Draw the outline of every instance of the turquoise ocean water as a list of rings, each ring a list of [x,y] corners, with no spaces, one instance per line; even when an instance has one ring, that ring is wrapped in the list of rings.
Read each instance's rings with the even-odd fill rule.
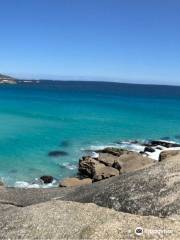
[[[117,141],[138,139],[140,140],[161,138],[168,137],[173,140],[180,141],[180,87],[156,86],[134,85],[110,83],[86,82],[53,82],[45,81],[39,84],[0,85],[0,176],[9,186],[13,186],[20,182],[31,182],[36,178],[46,174],[51,175],[59,179],[76,174],[78,159],[83,153],[83,149],[89,149],[100,146],[110,145]],[[57,150],[68,152],[67,156],[53,157],[49,157],[48,152]]]

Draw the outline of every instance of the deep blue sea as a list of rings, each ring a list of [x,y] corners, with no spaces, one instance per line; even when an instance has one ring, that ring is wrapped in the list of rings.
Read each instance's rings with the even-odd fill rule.
[[[122,140],[131,140],[136,139],[140,140],[149,139],[169,138],[173,140],[180,141],[180,87],[137,85],[126,84],[95,82],[66,82],[44,81],[38,84],[34,84],[0,85],[0,177],[7,185],[12,186],[25,182],[31,183],[34,179],[46,174],[51,175],[58,179],[75,175],[77,171],[77,165],[79,157],[83,155],[85,149],[92,149],[96,147],[110,145]],[[49,151],[64,151],[68,154],[66,156],[52,157],[48,156]]]

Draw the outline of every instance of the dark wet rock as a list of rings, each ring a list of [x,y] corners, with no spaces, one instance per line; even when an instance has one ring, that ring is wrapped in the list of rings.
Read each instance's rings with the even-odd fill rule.
[[[70,146],[70,142],[66,140],[65,140],[61,142],[60,145],[62,147],[66,147]]]
[[[81,179],[77,178],[73,177],[75,178],[67,178],[63,180],[59,183],[59,187],[69,187],[80,186],[90,184],[92,184],[92,179],[88,178]]]
[[[153,147],[148,147],[146,146],[144,150],[146,152],[152,152],[150,153],[155,152],[155,149],[151,148]]]
[[[159,161],[161,161],[170,157],[180,154],[180,150],[165,150],[161,152],[159,156]]]
[[[128,151],[120,148],[108,147],[109,148],[104,148],[106,149],[96,151],[96,152],[101,153],[107,153],[111,154],[115,156],[119,156],[123,154],[125,152],[126,152]]]
[[[114,162],[112,166],[114,168],[118,170],[119,170],[119,173],[122,167],[119,161],[118,163],[118,160],[114,160]]]
[[[68,155],[68,153],[64,151],[60,151],[56,150],[58,151],[52,151],[48,153],[48,156],[53,157],[66,156]]]
[[[43,176],[39,178],[45,183],[43,184],[48,184],[53,182],[53,177],[51,176]]]
[[[155,147],[159,145],[167,148],[174,147],[180,147],[180,144],[170,142],[161,140],[155,140],[151,141],[148,141],[150,142],[143,144],[146,146],[151,147]]]

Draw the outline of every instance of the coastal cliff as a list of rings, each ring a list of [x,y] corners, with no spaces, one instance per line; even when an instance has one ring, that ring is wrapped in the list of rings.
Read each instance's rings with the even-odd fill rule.
[[[117,176],[88,185],[77,187],[46,189],[20,189],[0,187],[0,224],[1,238],[5,237],[10,239],[19,238],[38,239],[47,238],[56,239],[61,238],[72,239],[97,239],[101,238],[106,239],[115,239],[119,238],[126,239],[134,239],[138,238],[135,228],[140,227],[143,232],[141,235],[142,239],[180,239],[180,163],[179,165],[180,155],[179,153],[171,157],[168,153],[166,157],[163,154],[163,160],[150,166],[137,170],[121,174]]]
[[[6,75],[0,74],[0,84],[16,84],[17,82],[15,81],[17,80],[11,77]]]

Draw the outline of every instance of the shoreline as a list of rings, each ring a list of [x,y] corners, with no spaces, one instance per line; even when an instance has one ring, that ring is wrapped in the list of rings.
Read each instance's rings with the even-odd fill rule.
[[[109,239],[109,232],[114,239],[118,239],[123,236],[126,239],[134,239],[138,238],[135,231],[138,226],[143,230],[143,239],[149,239],[155,236],[159,239],[180,239],[180,201],[179,197],[180,185],[180,166],[179,162],[180,156],[180,151],[177,155],[167,156],[161,161],[141,169],[121,174],[118,176],[112,177],[86,185],[81,186],[43,189],[30,189],[10,188],[0,187],[0,215],[1,237],[12,239],[17,238],[22,233],[21,237],[30,239],[55,238],[61,239],[65,237],[72,240],[72,236],[77,239],[87,238],[89,239],[100,236],[104,239]],[[79,229],[73,235],[73,229]]]
[[[85,163],[90,165],[94,164],[97,164],[97,169],[100,165],[100,167],[107,167],[103,169],[108,172],[109,170],[111,173],[104,174],[108,176],[101,176],[102,179],[108,178],[112,176],[114,176],[131,171],[134,171],[143,168],[147,165],[153,164],[161,160],[160,157],[164,152],[168,151],[176,154],[180,151],[180,144],[174,141],[163,140],[159,140],[139,141],[136,140],[132,141],[125,141],[117,142],[111,145],[103,146],[93,146],[88,150],[84,150],[84,153],[82,157],[79,161],[77,169],[77,174],[73,176],[70,176],[60,180],[57,179],[52,176],[47,175],[37,178],[30,182],[17,181],[14,186],[8,186],[6,187],[25,188],[58,188],[59,186],[64,187],[73,185],[77,185],[90,184],[94,182],[92,174],[87,174],[87,170],[83,176],[83,171],[80,166],[80,162],[84,159]],[[134,163],[130,162],[128,167],[123,171],[121,165],[128,164],[124,161],[130,161],[128,158],[137,158]],[[133,164],[137,165],[134,169],[129,166]],[[121,151],[117,154],[112,153],[116,151],[116,150]],[[131,154],[131,156],[127,158],[127,154]],[[117,162],[115,167],[113,166],[114,162]],[[1,186],[3,181],[0,178]],[[95,171],[93,170],[91,165],[91,171]],[[122,156],[125,152],[125,155],[120,157],[121,154]],[[99,154],[101,159],[99,160]],[[118,174],[117,169],[119,172]]]

